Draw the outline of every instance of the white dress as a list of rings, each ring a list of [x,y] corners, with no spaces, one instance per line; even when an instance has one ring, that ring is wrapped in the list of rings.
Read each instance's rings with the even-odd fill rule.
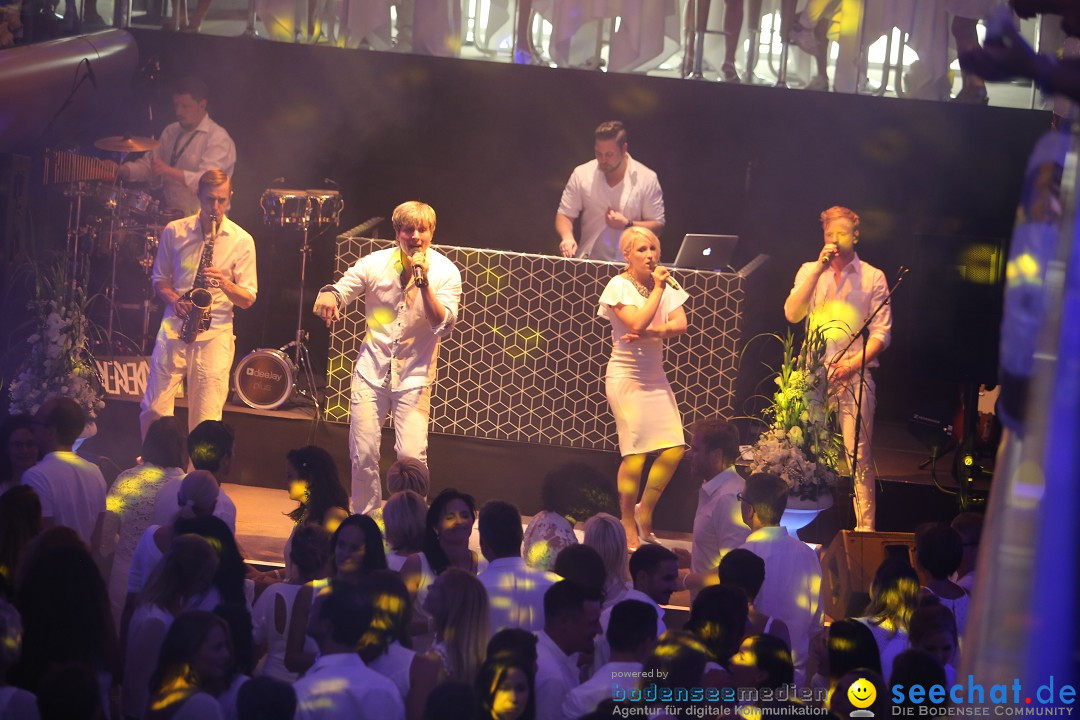
[[[682,446],[685,442],[682,420],[663,366],[663,341],[656,337],[625,343],[620,339],[630,330],[611,309],[618,305],[641,307],[647,302],[628,278],[621,274],[609,280],[599,300],[598,316],[608,320],[612,327],[612,351],[606,374],[606,395],[616,423],[620,454],[624,456]],[[665,288],[658,310],[649,324],[650,329],[665,324],[671,312],[685,303],[689,296],[685,291]]]
[[[285,666],[285,656],[289,624],[292,619],[293,607],[298,594],[303,585],[283,583],[276,583],[266,588],[256,602],[252,613],[253,637],[256,644],[267,644],[267,655],[260,673],[292,684],[300,675],[287,670]],[[276,597],[281,597],[285,606],[285,628],[283,632],[278,631],[275,621]],[[317,654],[318,648],[313,638],[305,635],[304,652],[313,656]]]

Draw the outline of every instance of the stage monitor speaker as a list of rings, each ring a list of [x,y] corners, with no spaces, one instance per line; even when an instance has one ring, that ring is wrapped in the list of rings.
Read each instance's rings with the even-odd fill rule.
[[[895,557],[914,566],[914,534],[893,532],[861,532],[844,530],[836,535],[822,556],[823,594],[825,612],[834,620],[861,615],[869,599],[870,586],[877,569],[886,558]]]
[[[30,159],[25,156],[6,153],[0,153],[0,239],[0,263],[5,265],[19,258],[24,258],[29,250]]]

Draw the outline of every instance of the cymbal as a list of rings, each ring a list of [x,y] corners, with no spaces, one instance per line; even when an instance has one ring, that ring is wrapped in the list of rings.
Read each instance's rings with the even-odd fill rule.
[[[158,147],[161,143],[153,138],[124,135],[122,136],[112,136],[99,139],[94,143],[95,147],[107,151],[124,153],[149,151]]]

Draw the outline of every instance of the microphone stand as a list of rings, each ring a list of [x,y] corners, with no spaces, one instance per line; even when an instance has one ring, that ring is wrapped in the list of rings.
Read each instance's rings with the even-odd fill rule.
[[[865,320],[860,329],[854,333],[848,343],[835,357],[842,358],[858,339],[862,339],[862,343],[859,372],[859,383],[856,398],[856,406],[855,429],[851,465],[853,484],[852,492],[855,502],[859,502],[856,487],[858,483],[858,467],[859,447],[861,432],[863,390],[865,381],[866,359],[866,347],[869,335],[869,326],[891,298],[909,271],[907,267],[901,266],[893,284],[888,290],[885,296],[873,311]],[[859,519],[856,518],[856,527]]]

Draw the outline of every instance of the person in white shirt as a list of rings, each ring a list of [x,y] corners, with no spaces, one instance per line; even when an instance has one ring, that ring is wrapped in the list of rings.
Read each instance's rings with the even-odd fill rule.
[[[658,637],[650,630],[659,620],[655,606],[650,603],[632,599],[618,602],[611,611],[605,635],[610,651],[610,661],[604,664],[587,680],[567,694],[562,706],[562,715],[567,718],[578,718],[593,712],[602,701],[611,699],[614,686],[619,684],[625,689],[637,688],[643,663],[655,647]]]
[[[781,619],[788,628],[796,671],[796,684],[802,686],[811,635],[821,630],[823,625],[822,574],[819,561],[814,551],[801,541],[791,536],[779,523],[787,504],[789,487],[781,477],[765,473],[756,473],[747,478],[745,491],[741,495],[743,519],[752,531],[743,546],[765,562],[765,580],[755,601],[755,607],[759,612]]]
[[[224,521],[235,535],[237,509],[235,504],[221,486],[230,471],[234,450],[234,433],[228,425],[220,421],[208,420],[199,424],[187,437],[188,456],[194,469],[207,471],[214,477],[219,489],[216,505],[212,514]],[[158,489],[154,502],[153,524],[166,526],[171,525],[178,510],[178,496],[182,479],[169,480]]]
[[[199,211],[198,185],[201,175],[210,169],[221,169],[229,178],[233,175],[236,159],[235,144],[226,130],[212,120],[207,113],[208,87],[201,79],[189,77],[181,80],[174,89],[172,99],[177,121],[165,127],[161,134],[159,146],[135,161],[122,164],[118,172],[120,179],[128,181],[149,181],[162,186],[165,210],[179,210],[186,216]]]
[[[537,635],[537,670],[535,679],[536,705],[536,720],[563,720],[562,702],[568,692],[580,684],[579,653],[590,652],[595,637],[600,631],[601,594],[598,590],[587,588],[568,580],[561,580],[550,587],[544,595],[545,627]]]
[[[434,209],[422,202],[408,201],[395,208],[392,219],[399,247],[376,251],[358,260],[336,283],[322,287],[312,310],[330,326],[350,303],[363,295],[368,328],[352,374],[349,447],[352,466],[352,511],[366,514],[381,505],[382,491],[379,473],[379,449],[382,425],[389,410],[394,418],[397,458],[411,457],[426,463],[430,396],[436,373],[436,361],[441,338],[451,330],[456,320],[461,294],[461,272],[447,257],[430,247],[437,220]]]
[[[40,499],[43,530],[59,525],[73,528],[94,554],[99,551],[102,523],[106,509],[106,483],[99,468],[73,452],[73,445],[85,427],[85,412],[75,401],[66,397],[54,397],[45,401],[36,412],[32,424],[35,441],[45,457],[23,474],[21,483],[32,488]]]
[[[298,703],[296,720],[405,720],[405,710],[401,696],[393,681],[367,667],[356,651],[359,642],[371,623],[373,612],[370,600],[360,588],[343,583],[338,583],[328,587],[314,598],[306,631],[318,644],[320,655],[314,664],[294,686]]]
[[[591,258],[595,260],[622,261],[619,239],[624,229],[636,226],[647,228],[659,237],[665,225],[663,194],[656,173],[644,165],[632,159],[628,151],[628,133],[621,121],[607,121],[596,128],[594,144],[595,159],[575,168],[564,189],[555,218],[555,229],[561,240],[559,248],[563,257]],[[573,221],[581,216],[581,243],[574,240]]]
[[[232,198],[232,187],[228,177],[222,170],[207,170],[199,180],[199,213],[170,223],[163,230],[152,272],[153,289],[166,306],[150,362],[150,372],[141,406],[140,425],[142,437],[151,423],[160,417],[173,415],[175,398],[181,382],[185,377],[188,402],[188,429],[193,429],[205,419],[220,420],[229,387],[229,375],[234,353],[233,308],[249,309],[256,301],[257,287],[255,244],[249,234],[225,216]],[[209,328],[197,333],[190,344],[181,337],[186,318],[194,311],[189,292],[200,286],[210,293]]]
[[[636,600],[650,604],[654,608],[657,617],[655,631],[656,637],[661,636],[667,629],[664,619],[665,611],[661,606],[669,602],[671,594],[676,590],[679,576],[678,559],[674,553],[661,545],[644,544],[630,556],[629,571],[634,585],[620,596],[618,600]],[[609,661],[612,652],[606,640],[606,635],[614,605],[608,605],[601,613],[600,622],[603,634],[596,639],[593,667],[598,668]]]
[[[963,512],[954,517],[950,524],[952,528],[958,532],[962,541],[963,552],[960,566],[957,570],[953,579],[955,583],[971,594],[975,584],[975,572],[984,517],[983,513],[969,512]]]
[[[871,454],[871,441],[876,403],[875,383],[869,370],[878,366],[878,357],[890,344],[892,322],[891,305],[885,304],[869,324],[869,336],[864,345],[858,334],[863,324],[888,296],[888,284],[882,271],[860,260],[855,248],[859,241],[859,216],[847,207],[834,206],[821,213],[824,241],[816,259],[801,266],[784,306],[785,318],[793,324],[807,320],[809,328],[823,331],[827,342],[826,358],[828,362],[830,402],[837,407],[849,462],[855,453],[855,419],[861,415],[855,474],[855,500],[856,530],[873,531],[875,526],[875,476]],[[863,359],[866,367],[861,386],[859,380]]]
[[[721,418],[698,421],[695,425],[689,450],[691,473],[702,481],[693,526],[693,540],[690,565],[691,572],[712,575],[726,552],[742,545],[750,531],[742,519],[741,508],[737,496],[745,487],[745,482],[735,469],[734,464],[739,455],[739,433],[735,426]]]
[[[552,573],[528,567],[521,555],[523,532],[521,515],[517,508],[508,502],[493,500],[486,503],[480,510],[478,524],[481,552],[488,561],[488,568],[477,575],[489,597],[490,628],[493,632],[510,627],[517,627],[536,632],[544,627],[543,603],[544,593],[560,578]]]

